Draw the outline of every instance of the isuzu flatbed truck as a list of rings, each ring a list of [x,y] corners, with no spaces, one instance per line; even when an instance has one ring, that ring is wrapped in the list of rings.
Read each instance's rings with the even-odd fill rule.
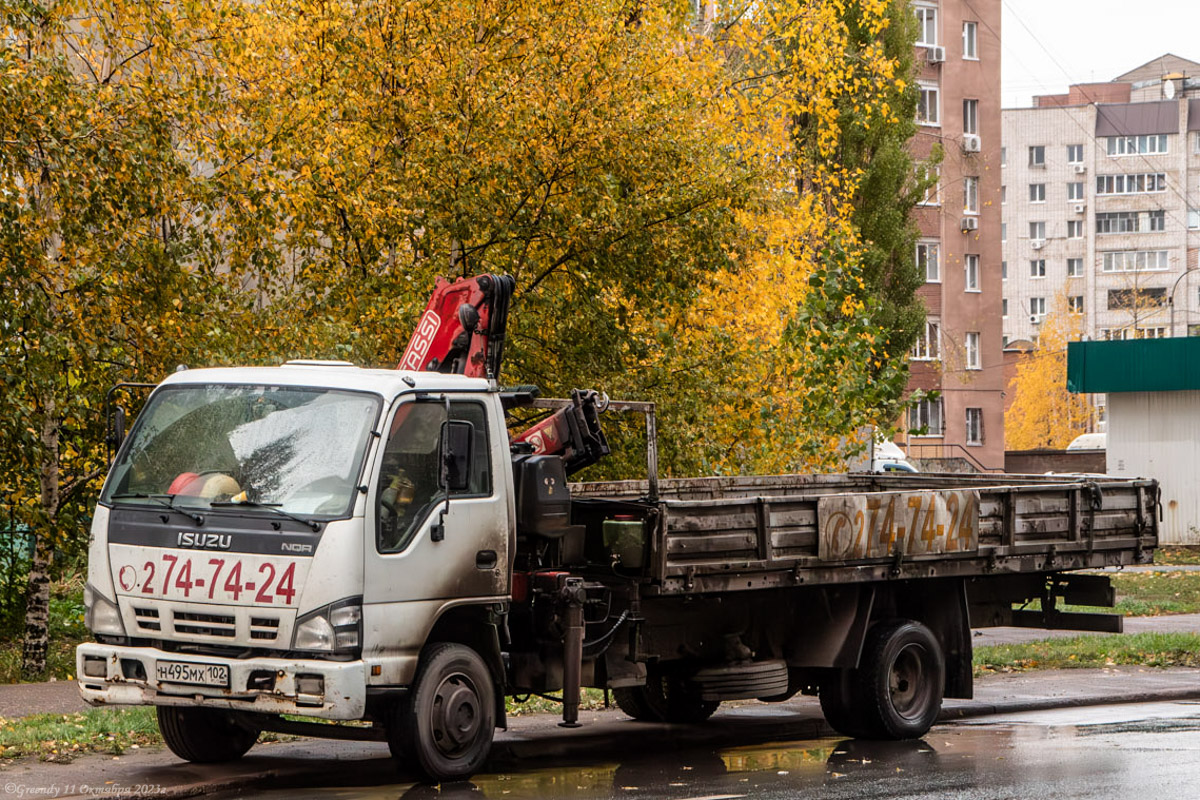
[[[1157,543],[1158,491],[1154,480],[988,475],[796,475],[658,480],[653,405],[612,402],[587,391],[558,402],[499,387],[500,349],[510,281],[483,276],[439,285],[398,370],[376,370],[329,362],[293,362],[279,366],[178,371],[155,388],[117,454],[93,516],[85,616],[96,641],[77,648],[79,691],[92,704],[155,704],[165,742],[181,758],[196,762],[228,761],[244,755],[263,730],[386,741],[399,761],[435,781],[469,777],[484,765],[496,728],[505,728],[505,697],[562,692],[564,726],[577,726],[580,687],[609,688],[621,709],[635,719],[700,724],[725,700],[816,694],[834,729],[865,738],[920,738],[936,720],[943,697],[971,697],[971,627],[1002,625],[1117,631],[1120,616],[1061,612],[1058,603],[1112,606],[1108,577],[1076,571],[1148,562]],[[577,483],[569,477],[609,452],[598,420],[617,411],[646,414],[649,476],[641,481]],[[525,433],[509,435],[513,414],[549,413]]]

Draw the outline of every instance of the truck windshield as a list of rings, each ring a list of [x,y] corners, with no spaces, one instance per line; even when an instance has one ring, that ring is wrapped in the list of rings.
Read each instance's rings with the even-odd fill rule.
[[[205,508],[225,502],[267,505],[294,514],[340,517],[350,512],[370,433],[378,419],[381,401],[372,395],[342,391],[287,387],[204,385],[171,387],[156,391],[143,410],[105,486],[101,501],[155,505],[168,496],[176,506]]]

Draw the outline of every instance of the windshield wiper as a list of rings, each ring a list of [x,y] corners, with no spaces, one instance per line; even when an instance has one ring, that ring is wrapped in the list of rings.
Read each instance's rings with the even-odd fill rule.
[[[210,503],[210,507],[233,507],[240,506],[266,510],[308,526],[315,532],[320,531],[320,526],[317,522],[303,518],[283,510],[278,503],[265,503],[249,500],[230,500]]]
[[[111,500],[132,499],[150,499],[171,510],[188,517],[197,525],[203,525],[205,519],[201,514],[190,511],[176,504],[174,494],[153,494],[132,492],[128,493],[113,494]]]

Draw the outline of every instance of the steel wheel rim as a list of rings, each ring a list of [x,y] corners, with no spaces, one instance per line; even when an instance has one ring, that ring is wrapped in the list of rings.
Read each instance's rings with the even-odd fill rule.
[[[484,716],[476,686],[469,676],[459,671],[443,677],[434,694],[430,717],[432,740],[440,753],[449,758],[459,757],[470,748],[477,739],[481,730]]]
[[[890,701],[896,712],[906,719],[914,719],[923,715],[927,708],[932,689],[926,679],[926,649],[918,644],[913,643],[905,646],[896,654],[888,674],[888,686]]]

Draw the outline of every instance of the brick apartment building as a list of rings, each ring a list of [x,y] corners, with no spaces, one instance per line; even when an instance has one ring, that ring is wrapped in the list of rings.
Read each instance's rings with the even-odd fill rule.
[[[921,100],[918,111],[919,128],[911,149],[919,161],[940,147],[943,153],[938,187],[914,213],[922,235],[916,255],[927,282],[918,292],[929,309],[926,331],[912,352],[910,390],[940,391],[939,399],[921,401],[910,413],[910,427],[925,427],[925,435],[900,436],[900,445],[926,469],[1002,469],[1004,464],[1003,406],[1004,374],[1002,354],[1001,156],[1000,48],[1001,0],[914,0],[912,7],[920,25],[917,54],[922,63],[918,78]]]

